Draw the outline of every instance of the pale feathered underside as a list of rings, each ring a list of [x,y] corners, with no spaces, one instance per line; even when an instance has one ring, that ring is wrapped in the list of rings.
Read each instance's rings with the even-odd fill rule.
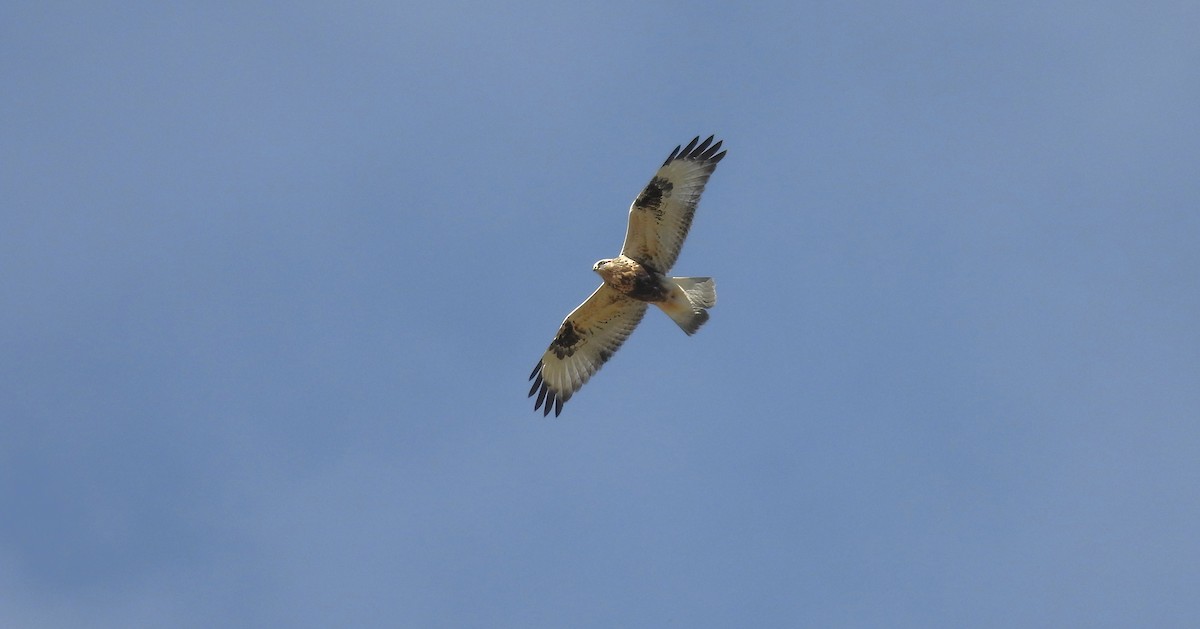
[[[683,148],[677,146],[630,207],[627,232],[621,253],[651,267],[662,274],[669,272],[677,259],[692,222],[696,207],[706,184],[717,164],[725,155],[724,151],[719,152],[722,142],[711,143],[715,137],[711,136],[701,143],[698,136]]]
[[[543,415],[548,415],[553,410],[556,416],[560,414],[564,403],[603,365],[628,337],[643,317],[648,304],[627,297],[606,284],[602,284],[592,295],[566,317],[556,336],[530,376],[533,383],[528,396],[537,395],[535,410],[544,406]]]

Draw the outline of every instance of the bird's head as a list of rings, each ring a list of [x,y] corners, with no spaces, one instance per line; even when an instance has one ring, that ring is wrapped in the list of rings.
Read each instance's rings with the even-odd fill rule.
[[[610,259],[603,259],[596,262],[593,267],[593,271],[598,273],[606,266],[613,261]]]

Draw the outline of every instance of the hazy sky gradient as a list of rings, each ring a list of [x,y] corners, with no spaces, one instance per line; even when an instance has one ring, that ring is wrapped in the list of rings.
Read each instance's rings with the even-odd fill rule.
[[[46,627],[1200,627],[1200,43],[1196,2],[645,3],[7,3],[0,17],[0,627]],[[625,346],[554,420],[534,413],[525,379],[564,316],[598,285],[591,264],[619,250],[629,203],[674,146],[714,132],[729,151],[711,180],[675,273],[716,277],[720,299],[709,323],[691,339],[653,310]]]

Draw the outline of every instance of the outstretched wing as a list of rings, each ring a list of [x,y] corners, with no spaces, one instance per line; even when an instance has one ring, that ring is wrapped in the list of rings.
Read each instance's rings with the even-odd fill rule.
[[[621,345],[643,317],[648,304],[627,297],[603,283],[589,298],[567,316],[549,347],[531,374],[529,379],[534,381],[528,396],[538,395],[535,405],[535,410],[544,406],[543,415],[547,416],[553,407],[556,417],[560,414],[564,403],[602,366]]]
[[[675,263],[688,232],[701,194],[716,165],[725,155],[724,151],[719,152],[722,142],[711,143],[715,137],[711,136],[700,143],[698,137],[681,149],[677,146],[631,206],[626,237],[621,253],[653,268],[660,273],[667,273]]]

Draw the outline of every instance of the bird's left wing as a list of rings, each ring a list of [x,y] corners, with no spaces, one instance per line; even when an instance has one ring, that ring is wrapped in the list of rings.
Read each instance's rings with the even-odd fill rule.
[[[544,407],[543,413],[546,417],[553,409],[556,416],[560,414],[564,403],[602,366],[621,345],[643,317],[648,304],[627,297],[603,283],[589,298],[567,316],[549,347],[531,374],[529,379],[534,381],[528,396],[538,395],[534,410]]]
[[[700,142],[698,136],[683,148],[677,146],[647,185],[631,205],[626,236],[621,253],[666,274],[675,263],[691,225],[698,202],[708,180],[725,153],[720,150],[722,142],[712,143],[714,136]]]

